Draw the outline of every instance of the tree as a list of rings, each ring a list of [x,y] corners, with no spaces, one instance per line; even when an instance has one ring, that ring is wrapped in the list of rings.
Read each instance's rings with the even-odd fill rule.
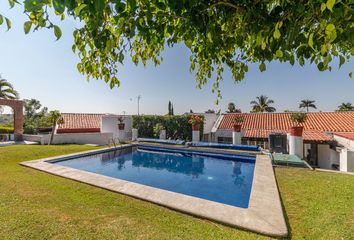
[[[241,111],[240,109],[236,109],[235,103],[231,102],[229,103],[228,104],[228,108],[226,112],[229,113],[240,113]]]
[[[348,103],[343,103],[340,105],[339,105],[337,110],[335,111],[340,112],[354,111],[354,107],[351,103],[347,102]]]
[[[0,78],[0,98],[7,99],[17,99],[19,96],[18,92],[14,89],[13,85],[5,79],[1,78],[1,75]]]
[[[207,109],[209,110],[205,111],[205,113],[216,113],[215,110],[211,109]]]
[[[50,127],[52,125],[51,124],[48,120],[48,108],[46,107],[42,107],[41,102],[35,99],[24,99],[24,132],[28,134],[31,134],[36,133],[37,129],[40,128]]]
[[[276,110],[274,107],[270,106],[270,105],[274,103],[274,101],[270,99],[266,96],[264,95],[262,95],[255,98],[257,99],[250,102],[251,106],[252,104],[252,108],[251,112],[275,112]]]
[[[306,99],[308,100],[301,100],[300,105],[299,103],[299,108],[306,108],[306,112],[309,112],[309,108],[312,108],[317,109],[316,105],[314,104],[315,102],[315,100],[310,100]]]
[[[168,115],[174,115],[173,105],[172,105],[171,101],[169,101],[168,106]]]
[[[48,118],[52,125],[52,128],[50,140],[48,144],[49,145],[51,145],[53,141],[55,132],[57,125],[59,125],[64,124],[64,120],[61,116],[60,112],[56,110],[49,112],[49,116]]]
[[[285,62],[294,65],[297,61],[301,66],[314,63],[320,71],[331,70],[338,58],[340,67],[354,55],[353,40],[354,28],[352,28],[354,21],[353,15],[354,3],[348,0],[337,1],[333,0],[305,1],[280,1],[276,0],[262,1],[247,0],[241,1],[192,1],[98,0],[92,1],[72,0],[68,1],[60,0],[23,0],[23,12],[29,17],[23,27],[25,33],[42,28],[54,29],[54,36],[58,39],[63,35],[59,26],[53,24],[52,17],[49,13],[52,7],[59,19],[75,18],[83,24],[73,32],[74,38],[72,50],[78,54],[80,61],[77,66],[78,71],[90,78],[103,79],[112,88],[120,84],[117,73],[126,56],[130,56],[134,63],[146,65],[148,60],[157,65],[162,61],[161,54],[165,47],[172,47],[178,43],[183,43],[191,51],[190,68],[195,74],[198,87],[202,87],[211,77],[215,76],[213,88],[221,97],[219,88],[225,66],[229,68],[235,81],[244,79],[249,63],[259,63],[259,71],[266,71],[266,64],[275,61]],[[0,23],[6,24],[9,30],[12,21],[2,15]],[[22,1],[9,0],[10,8]]]
[[[232,113],[236,111],[236,107],[234,103],[232,102],[231,101],[228,105],[227,113],[228,111],[228,113]]]

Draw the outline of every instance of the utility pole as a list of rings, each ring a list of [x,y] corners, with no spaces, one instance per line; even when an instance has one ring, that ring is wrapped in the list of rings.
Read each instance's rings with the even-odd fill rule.
[[[137,96],[138,110],[138,117],[140,115],[139,110],[140,105],[139,107],[140,103],[141,95],[139,95]]]

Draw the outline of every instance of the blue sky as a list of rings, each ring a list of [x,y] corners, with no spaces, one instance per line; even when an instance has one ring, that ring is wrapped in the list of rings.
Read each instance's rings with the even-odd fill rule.
[[[83,112],[118,113],[136,114],[137,110],[136,95],[142,95],[140,107],[142,114],[167,114],[167,104],[170,99],[174,105],[175,113],[184,113],[191,109],[195,112],[202,112],[208,109],[217,109],[226,110],[228,102],[235,102],[238,108],[245,112],[250,110],[250,101],[259,95],[265,94],[275,101],[274,105],[279,112],[287,109],[296,110],[301,99],[314,99],[320,111],[332,111],[342,102],[354,102],[354,79],[348,78],[348,72],[353,69],[353,61],[345,65],[341,69],[322,73],[318,71],[315,65],[309,65],[305,67],[294,66],[284,63],[273,63],[267,66],[267,71],[262,73],[258,69],[258,64],[249,66],[249,72],[241,83],[234,83],[228,71],[225,72],[224,80],[221,87],[223,97],[218,106],[215,105],[216,95],[211,92],[211,83],[204,86],[202,90],[196,88],[195,76],[189,72],[189,50],[182,45],[166,50],[163,54],[164,60],[161,65],[155,68],[151,63],[145,69],[142,65],[137,67],[126,58],[124,65],[120,66],[119,75],[121,82],[121,87],[112,90],[102,81],[91,80],[87,82],[85,77],[77,72],[76,67],[78,59],[71,49],[73,40],[72,32],[79,24],[69,19],[58,23],[62,29],[63,35],[60,40],[56,41],[52,30],[42,30],[25,35],[23,31],[23,24],[26,19],[20,7],[10,10],[6,1],[0,1],[0,13],[10,18],[12,22],[12,29],[7,32],[5,26],[0,26],[0,75],[13,83],[16,89],[20,92],[21,98],[36,98],[44,105],[52,109],[57,109],[63,112]]]

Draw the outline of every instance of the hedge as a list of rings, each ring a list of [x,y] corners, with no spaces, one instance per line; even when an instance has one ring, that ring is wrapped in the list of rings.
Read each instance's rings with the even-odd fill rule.
[[[14,132],[14,128],[12,127],[0,125],[0,134],[12,134]]]
[[[156,124],[162,124],[166,130],[166,134],[168,139],[182,139],[188,141],[192,141],[192,126],[188,122],[190,115],[176,115],[172,116],[168,115],[164,116],[152,115],[142,115],[138,116],[134,115],[133,118],[133,128],[138,129],[138,136],[142,138],[155,138],[153,129]],[[201,136],[202,140],[203,127],[201,124],[200,128]]]

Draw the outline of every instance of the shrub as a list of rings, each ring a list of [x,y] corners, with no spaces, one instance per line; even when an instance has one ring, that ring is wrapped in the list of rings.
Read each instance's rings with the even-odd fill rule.
[[[146,138],[155,138],[156,136],[154,133],[154,128],[157,124],[161,124],[166,130],[166,134],[168,139],[183,139],[189,141],[192,139],[192,127],[189,121],[190,115],[159,116],[157,115],[142,115],[138,116],[133,116],[133,127],[138,129],[138,133],[139,137]],[[203,132],[203,123],[200,127],[201,135]]]
[[[191,115],[189,119],[189,123],[192,125],[199,125],[197,124],[201,125],[204,121],[204,116],[198,115]]]
[[[292,122],[298,125],[304,123],[305,123],[305,122],[307,118],[307,114],[303,112],[293,112],[292,114],[291,112],[290,118]]]
[[[0,126],[0,134],[12,134],[14,132],[14,128],[9,126],[1,125]]]
[[[157,123],[154,127],[153,129],[154,135],[155,137],[159,138],[161,130],[165,129],[163,125],[161,123]]]
[[[244,118],[239,116],[238,116],[234,118],[234,123],[237,124],[242,124],[244,120]]]

